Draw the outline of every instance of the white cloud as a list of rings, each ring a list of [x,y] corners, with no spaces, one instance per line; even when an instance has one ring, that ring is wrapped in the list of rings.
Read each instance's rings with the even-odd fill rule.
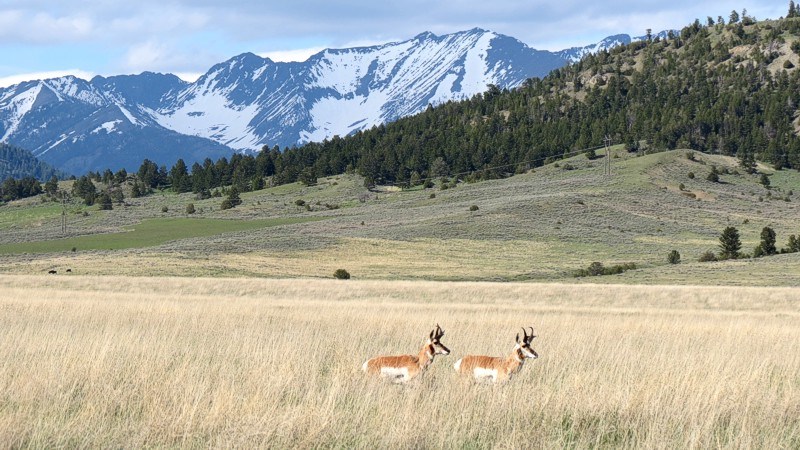
[[[164,60],[168,59],[170,53],[166,45],[153,41],[148,41],[131,47],[126,54],[123,61],[124,66],[129,70],[136,71],[153,70],[153,68],[163,65]]]
[[[0,42],[53,43],[68,41],[78,41],[92,38],[95,33],[95,23],[89,16],[81,14],[58,16],[44,12],[36,11],[8,10],[0,12]]]
[[[26,81],[39,80],[62,77],[64,76],[71,75],[85,80],[89,80],[95,76],[93,73],[77,69],[73,69],[69,70],[60,70],[40,72],[35,72],[3,77],[0,77],[0,88],[8,87]]]
[[[258,54],[259,56],[270,59],[277,62],[304,62],[311,56],[325,49],[323,47],[312,47],[312,48],[288,50],[280,50],[261,53]]]
[[[178,72],[173,74],[177,76],[177,77],[183,80],[191,83],[195,81],[201,76],[204,74],[197,72]]]
[[[703,21],[706,15],[727,17],[731,9],[747,6],[749,12],[760,19],[785,15],[788,2],[752,0],[747,5],[731,0],[672,0],[616,0],[609,2],[587,2],[583,0],[562,0],[558,2],[536,2],[528,0],[450,0],[446,1],[408,0],[401,2],[303,0],[288,2],[253,0],[138,0],[133,2],[82,0],[0,0],[0,53],[20,71],[29,72],[67,66],[77,66],[103,73],[154,71],[193,74],[240,53],[255,51],[276,61],[302,61],[327,47],[340,48],[363,46],[408,39],[424,31],[431,31],[439,35],[480,27],[517,38],[534,48],[557,50],[572,46],[589,44],[609,35],[618,33],[643,34],[645,29],[681,28],[697,18]]]

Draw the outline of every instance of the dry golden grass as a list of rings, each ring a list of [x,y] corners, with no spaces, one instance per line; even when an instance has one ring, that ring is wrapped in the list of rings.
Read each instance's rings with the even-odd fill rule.
[[[798,448],[800,440],[800,289],[784,288],[661,287],[369,281],[10,276],[0,275],[0,442],[9,447],[403,447],[543,448],[564,447],[598,447],[698,448],[721,447]],[[477,386],[457,380],[451,365],[464,353],[506,354],[522,325],[533,325],[539,337],[533,343],[541,358],[527,364],[511,383],[500,386]],[[360,364],[372,355],[416,352],[436,321],[448,332],[442,340],[453,351],[450,357],[438,357],[424,377],[402,387],[363,378]]]

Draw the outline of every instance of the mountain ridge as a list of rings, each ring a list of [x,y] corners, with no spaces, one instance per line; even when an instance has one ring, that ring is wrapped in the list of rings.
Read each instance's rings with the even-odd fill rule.
[[[438,36],[426,31],[408,40],[372,46],[322,50],[303,62],[276,62],[247,51],[215,65],[191,84],[172,74],[144,73],[136,75],[97,76],[88,81],[71,76],[20,83],[0,90],[0,141],[30,149],[34,155],[67,171],[79,173],[116,166],[134,169],[145,157],[168,165],[180,158],[192,162],[228,155],[236,151],[256,151],[266,145],[287,147],[347,135],[423,111],[429,105],[467,98],[485,91],[488,84],[510,89],[533,77],[540,77],[565,64],[583,50],[570,49],[559,53],[533,49],[517,39],[475,27],[467,31]]]

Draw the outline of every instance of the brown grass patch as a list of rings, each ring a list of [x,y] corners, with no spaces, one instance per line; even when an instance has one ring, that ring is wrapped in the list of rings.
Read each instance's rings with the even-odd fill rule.
[[[0,441],[11,447],[472,447],[476,448],[631,447],[684,448],[732,447],[795,448],[800,440],[800,333],[797,289],[587,286],[521,284],[294,280],[2,276],[0,280]],[[505,354],[510,350],[515,332],[523,325],[533,325],[539,337],[533,343],[541,358],[524,366],[518,378],[503,386],[474,386],[454,379],[452,364],[465,353]],[[428,374],[407,386],[396,386],[365,379],[358,368],[371,355],[415,352],[436,321],[448,332],[442,340],[454,353],[437,358]]]

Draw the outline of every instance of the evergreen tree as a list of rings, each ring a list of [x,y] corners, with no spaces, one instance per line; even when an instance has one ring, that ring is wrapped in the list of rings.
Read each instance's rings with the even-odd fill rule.
[[[737,11],[736,10],[732,10],[730,14],[729,20],[729,24],[734,24],[739,22],[739,15]]]
[[[123,204],[124,200],[124,194],[121,188],[114,188],[110,193],[111,199],[118,204]]]
[[[171,169],[169,175],[170,182],[172,187],[172,190],[179,193],[191,191],[191,181],[189,177],[187,167],[183,159],[178,159]]]
[[[706,179],[712,182],[716,183],[720,182],[718,168],[717,170],[716,166],[712,166],[712,168],[708,175]]]
[[[111,197],[108,193],[104,191],[97,197],[96,201],[99,205],[99,210],[112,210],[113,206]]]
[[[47,193],[51,195],[55,195],[57,190],[58,190],[58,177],[54,174],[47,182],[45,185],[44,190]]]
[[[742,169],[748,174],[752,174],[756,173],[756,169],[757,167],[755,158],[753,152],[744,150],[739,153],[739,164]]]
[[[737,259],[740,255],[741,243],[739,233],[735,227],[730,226],[725,228],[719,239],[720,243],[720,259]]]
[[[303,184],[307,186],[311,186],[317,184],[317,177],[316,172],[313,167],[305,167],[301,172],[299,176],[299,181]]]
[[[763,227],[761,234],[761,241],[759,245],[761,250],[764,255],[773,255],[777,253],[776,244],[776,233],[772,228],[768,227]]]
[[[236,186],[232,186],[230,190],[227,198],[223,201],[221,205],[221,209],[229,209],[238,206],[243,202],[240,198],[239,191]]]
[[[790,235],[788,242],[788,251],[793,253],[796,252],[800,252],[800,237],[796,236],[793,234],[794,235]]]
[[[87,206],[94,204],[97,190],[93,182],[88,175],[84,175],[73,183],[72,191],[72,195],[82,198]]]
[[[123,168],[114,174],[114,180],[113,180],[115,184],[122,184],[126,182],[128,173],[127,172],[124,168]]]
[[[154,188],[158,186],[160,181],[159,178],[159,170],[157,165],[153,162],[148,159],[145,159],[139,169],[137,173],[139,180],[143,182],[146,187]]]

